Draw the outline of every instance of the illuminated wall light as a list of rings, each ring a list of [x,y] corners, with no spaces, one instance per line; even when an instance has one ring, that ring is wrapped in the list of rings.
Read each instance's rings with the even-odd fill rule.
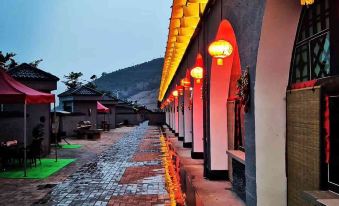
[[[217,58],[217,65],[223,65],[223,59],[231,55],[233,51],[233,46],[228,41],[222,40],[217,40],[213,42],[212,42],[209,47],[208,50],[209,53],[212,57]]]
[[[305,6],[312,5],[314,2],[314,0],[301,0],[301,5],[307,5]]]
[[[196,80],[197,83],[200,83],[202,78],[203,78],[203,68],[199,66],[197,66],[193,68],[190,73],[192,77]]]

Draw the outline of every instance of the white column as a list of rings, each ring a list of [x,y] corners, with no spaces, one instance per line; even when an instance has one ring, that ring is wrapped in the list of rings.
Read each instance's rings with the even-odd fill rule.
[[[302,7],[298,1],[292,0],[267,0],[263,19],[256,69],[256,77],[254,102],[255,108],[255,148],[257,199],[257,205],[264,206],[283,206],[287,205],[287,187],[285,158],[286,152],[286,89],[288,82],[289,71],[295,37]]]
[[[190,88],[185,88],[184,99],[184,143],[192,143],[192,108],[190,108],[191,96],[191,92]]]
[[[165,109],[166,113],[165,111],[166,121],[167,126],[169,123],[169,117],[167,109],[167,106]]]
[[[169,105],[170,111],[169,112],[169,116],[170,128],[173,129],[173,106],[171,102]]]
[[[175,130],[175,104],[174,99],[171,108],[172,106],[172,113],[171,117],[172,121],[172,127],[171,127],[174,132]]]
[[[179,96],[178,101],[179,110],[178,113],[178,124],[179,136],[180,138],[184,138],[184,113],[183,108],[184,100],[184,96]]]
[[[204,152],[203,143],[203,111],[202,90],[202,83],[197,83],[195,80],[193,90],[193,139],[192,152],[195,153],[202,153]]]
[[[179,133],[179,113],[178,109],[179,111],[178,106],[179,105],[178,102],[179,102],[178,99],[179,98],[175,98],[174,103],[174,122],[175,126],[174,124],[175,133]]]

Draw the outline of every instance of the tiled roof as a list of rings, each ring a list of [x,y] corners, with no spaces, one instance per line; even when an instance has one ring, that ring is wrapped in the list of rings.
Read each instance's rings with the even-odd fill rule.
[[[16,79],[29,80],[41,80],[58,81],[59,79],[59,78],[49,73],[30,65],[31,64],[24,63],[8,71],[9,74]]]
[[[96,90],[83,85],[73,89],[70,89],[58,95],[59,97],[72,96],[101,96],[104,94]]]

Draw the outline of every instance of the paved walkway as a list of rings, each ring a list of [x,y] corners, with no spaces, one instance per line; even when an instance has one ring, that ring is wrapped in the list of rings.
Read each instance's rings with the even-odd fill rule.
[[[168,203],[168,194],[165,187],[164,170],[161,165],[161,157],[159,137],[159,129],[156,127],[151,127],[144,123],[122,138],[111,147],[102,153],[95,159],[82,166],[79,170],[68,177],[65,181],[53,188],[53,190],[36,204],[51,205],[119,205],[164,205]]]
[[[45,179],[0,179],[0,205],[13,206],[21,205],[26,206],[32,205],[33,203],[38,202],[50,192],[54,186],[64,181],[71,175],[80,169],[83,165],[96,159],[99,154],[112,147],[112,145],[132,131],[135,127],[123,127],[114,129],[108,132],[104,132],[99,140],[93,141],[78,139],[68,139],[69,142],[73,144],[79,144],[84,145],[78,149],[59,149],[58,154],[59,158],[75,158],[77,160],[53,175]],[[54,149],[52,149],[49,158],[54,158]]]

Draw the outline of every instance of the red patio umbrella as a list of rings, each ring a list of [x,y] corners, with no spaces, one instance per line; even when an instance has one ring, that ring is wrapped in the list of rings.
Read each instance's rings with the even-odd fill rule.
[[[108,108],[103,105],[98,101],[97,102],[97,111],[100,113],[109,113],[109,108]]]
[[[49,104],[55,102],[55,98],[54,94],[45,93],[37,91],[17,81],[7,74],[4,69],[0,68],[0,104],[17,104],[21,103],[24,104],[24,174],[26,177],[26,167],[27,157],[26,153],[27,143],[27,121],[26,117],[27,109],[27,104]]]
[[[110,109],[106,107],[98,101],[97,102],[97,112],[103,114],[104,114],[104,121],[106,121],[106,114],[110,112]],[[98,123],[98,118],[97,121]]]

